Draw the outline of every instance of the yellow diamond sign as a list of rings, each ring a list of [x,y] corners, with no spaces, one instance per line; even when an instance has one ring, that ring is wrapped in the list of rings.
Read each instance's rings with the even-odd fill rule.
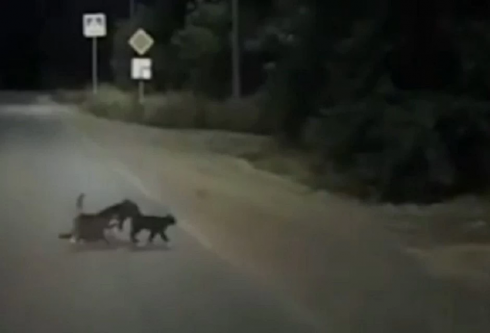
[[[131,37],[128,42],[131,47],[135,51],[141,56],[148,52],[151,47],[152,47],[154,43],[154,39],[144,30],[142,29],[138,29]]]

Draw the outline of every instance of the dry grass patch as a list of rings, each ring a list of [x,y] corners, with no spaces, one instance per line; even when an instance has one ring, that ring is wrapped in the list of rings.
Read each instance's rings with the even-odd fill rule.
[[[75,104],[79,105],[86,101],[89,96],[90,92],[91,91],[81,89],[79,90],[56,90],[51,96],[53,100],[59,103],[64,103]]]
[[[141,112],[134,94],[129,93],[113,87],[109,85],[101,85],[96,95],[88,95],[86,99],[81,104],[81,109],[100,117],[124,121],[139,121]]]
[[[97,116],[124,121],[137,122],[152,126],[164,128],[184,128],[222,130],[237,132],[262,133],[268,129],[262,120],[265,119],[262,109],[258,107],[255,98],[247,98],[237,101],[233,100],[221,101],[212,100],[190,92],[180,92],[172,91],[161,94],[150,94],[145,97],[142,106],[137,100],[135,94],[121,90],[112,86],[105,85],[100,87],[97,96],[85,94],[83,100],[80,104],[82,109]]]
[[[236,132],[260,132],[261,109],[254,103],[253,99],[243,99],[239,101],[227,100],[229,101],[217,101],[208,99],[190,92],[166,92],[168,93],[150,96],[146,99],[143,107],[144,111],[143,122],[150,125],[167,128],[196,128],[205,129],[224,130]]]

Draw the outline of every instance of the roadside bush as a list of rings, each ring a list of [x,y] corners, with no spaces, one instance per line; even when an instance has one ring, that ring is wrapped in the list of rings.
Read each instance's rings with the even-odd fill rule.
[[[191,93],[186,93],[168,92],[166,93],[147,96],[144,103],[142,121],[146,124],[153,126],[165,128],[189,128],[197,127],[198,123],[198,116],[204,107],[203,103],[199,103],[196,97]]]
[[[454,98],[446,96],[426,96],[407,93],[397,95],[372,97],[361,102],[332,110],[325,121],[325,150],[335,169],[340,170],[352,181],[370,188],[377,199],[398,202],[410,201],[425,202],[436,201],[448,196],[467,191],[484,190],[490,181],[490,104],[461,98]]]
[[[57,90],[52,94],[52,98],[57,102],[62,103],[69,103],[78,104],[82,103],[86,100],[89,93],[88,89],[82,90],[59,90],[61,89]]]
[[[168,92],[164,94],[149,96],[145,101],[143,108],[144,112],[143,121],[146,124],[166,128],[193,128],[223,130],[239,132],[250,132],[254,133],[263,132],[263,127],[260,126],[261,113],[261,109],[254,103],[253,98],[243,99],[239,101],[227,100],[229,101],[217,101],[189,92]]]
[[[82,110],[93,114],[100,117],[125,121],[138,121],[140,118],[140,112],[134,95],[109,85],[103,85],[99,87],[97,95],[89,95],[81,105]]]
[[[263,110],[258,105],[253,97],[238,99],[240,100],[231,99],[221,102],[213,102],[207,110],[205,123],[207,128],[229,130],[238,132],[261,133],[267,132],[266,124],[261,123]]]
[[[263,121],[262,110],[254,97],[245,98],[238,101],[231,100],[221,101],[214,100],[191,92],[180,92],[170,91],[164,94],[154,94],[146,96],[143,105],[139,105],[134,93],[130,93],[112,86],[101,86],[96,96],[86,94],[87,98],[81,105],[82,109],[97,116],[112,119],[131,122],[140,122],[147,125],[165,128],[190,128],[224,130],[238,132],[263,133],[268,131],[268,124]]]

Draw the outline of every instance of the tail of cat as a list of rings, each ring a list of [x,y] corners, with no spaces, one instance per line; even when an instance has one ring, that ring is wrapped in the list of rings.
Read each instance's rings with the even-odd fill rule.
[[[77,216],[74,220],[73,232],[59,233],[57,238],[62,239],[69,239],[73,240],[76,233],[77,227],[78,218]],[[76,203],[76,208],[78,212],[78,214],[82,214],[83,212],[83,202],[85,197],[85,193],[81,193],[77,198]]]
[[[83,204],[85,196],[84,192],[83,194],[82,192],[78,197],[76,203],[76,207],[78,211],[78,212],[80,215],[83,211]]]

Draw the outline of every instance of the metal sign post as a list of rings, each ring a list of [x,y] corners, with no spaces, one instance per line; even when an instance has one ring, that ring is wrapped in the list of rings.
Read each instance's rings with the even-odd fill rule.
[[[138,100],[141,105],[143,105],[144,101],[145,94],[144,87],[144,82],[143,80],[139,80],[138,85]]]
[[[91,14],[83,14],[83,33],[86,38],[92,39],[92,83],[93,93],[97,95],[98,89],[98,56],[97,39],[107,36],[106,15],[103,13],[93,13]]]
[[[138,81],[138,100],[140,104],[144,104],[145,92],[145,81],[151,80],[152,76],[152,58],[147,58],[136,57],[131,59],[131,78]],[[138,29],[131,37],[128,42],[132,49],[141,56],[142,56],[150,50],[154,43],[153,39],[146,31],[142,29]]]
[[[98,56],[97,43],[97,38],[92,38],[92,80],[93,94],[96,95],[98,90],[98,59],[97,54]]]
[[[138,101],[140,104],[144,104],[145,94],[145,81],[151,80],[152,76],[152,62],[150,58],[133,58],[131,64],[131,78],[138,81]]]

